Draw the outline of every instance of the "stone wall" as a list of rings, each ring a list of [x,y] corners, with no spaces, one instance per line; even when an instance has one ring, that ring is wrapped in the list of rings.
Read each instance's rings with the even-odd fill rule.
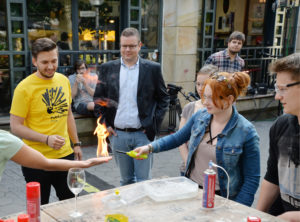
[[[173,83],[191,91],[194,91],[194,83],[196,70],[197,34],[199,10],[199,5],[201,1],[197,0],[164,0],[163,15],[162,42],[162,67],[164,78],[167,83]],[[185,103],[182,99],[181,97],[182,102]]]

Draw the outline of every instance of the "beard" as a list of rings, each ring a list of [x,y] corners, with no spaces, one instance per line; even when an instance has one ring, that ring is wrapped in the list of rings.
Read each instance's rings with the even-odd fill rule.
[[[229,49],[230,54],[235,55],[239,53],[240,51],[241,50],[235,51]]]
[[[43,72],[39,72],[42,77],[49,79],[53,78],[53,77],[55,73],[55,72],[54,70],[52,75],[47,75]]]

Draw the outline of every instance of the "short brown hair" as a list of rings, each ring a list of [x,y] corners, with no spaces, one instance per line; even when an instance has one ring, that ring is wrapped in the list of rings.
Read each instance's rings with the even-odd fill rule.
[[[223,72],[218,72],[220,73],[216,73],[204,82],[204,85],[201,94],[201,99],[203,103],[204,101],[204,90],[207,84],[211,87],[212,93],[212,100],[215,106],[221,109],[225,108],[224,107],[224,101],[228,103],[229,101],[228,95],[232,95],[234,97],[234,101],[236,101],[237,97],[244,94],[250,82],[250,78],[248,74],[244,72],[237,72],[233,73]],[[222,81],[219,81],[218,78],[223,76],[224,77]]]
[[[243,45],[245,41],[245,36],[242,32],[236,31],[234,31],[229,37],[228,42],[230,42],[235,39],[235,40],[239,40],[242,41]]]
[[[140,36],[139,32],[136,28],[130,27],[125,29],[124,29],[121,34],[121,38],[122,36],[126,37],[135,36],[137,37],[139,42],[140,42]]]
[[[280,72],[287,72],[291,74],[292,79],[296,80],[300,80],[300,53],[295,53],[277,60],[275,62],[271,63],[269,67],[269,71],[273,73],[270,74],[272,74]]]
[[[38,58],[37,57],[40,52],[46,52],[51,51],[57,48],[56,43],[49,38],[40,38],[36,40],[35,40],[33,44],[32,45],[32,55],[34,58]]]
[[[77,74],[77,71],[80,67],[83,63],[84,64],[86,69],[88,69],[88,67],[86,63],[85,62],[85,61],[78,59],[80,60],[76,60],[76,63],[75,61],[73,68],[75,73],[76,72]]]

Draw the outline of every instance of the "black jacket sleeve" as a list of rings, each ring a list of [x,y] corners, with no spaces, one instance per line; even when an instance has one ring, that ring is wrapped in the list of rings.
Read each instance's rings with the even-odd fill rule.
[[[96,87],[93,100],[94,100],[95,105],[94,110],[94,114],[97,118],[100,117],[100,122],[102,123],[104,122],[108,128],[110,125],[110,124],[107,120],[106,122],[107,117],[106,119],[107,102],[108,104],[107,97],[107,82],[105,68],[102,64],[99,69],[98,81]]]
[[[169,99],[170,101],[169,95],[166,88],[164,80],[162,75],[161,68],[160,66],[157,67],[157,71],[155,72],[157,76],[156,76],[158,87],[157,85],[155,93],[156,105],[155,115],[156,125],[156,133],[158,133],[159,129],[169,105]]]

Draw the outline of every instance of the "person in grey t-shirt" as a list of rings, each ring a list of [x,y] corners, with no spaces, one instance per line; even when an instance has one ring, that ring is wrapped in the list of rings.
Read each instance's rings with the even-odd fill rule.
[[[91,73],[88,68],[85,62],[81,60],[77,60],[74,66],[75,73],[69,76],[69,78],[71,86],[72,93],[72,97],[74,104],[75,111],[80,114],[87,115],[93,115],[94,106],[93,97],[97,82],[98,78],[98,77],[95,73]]]

